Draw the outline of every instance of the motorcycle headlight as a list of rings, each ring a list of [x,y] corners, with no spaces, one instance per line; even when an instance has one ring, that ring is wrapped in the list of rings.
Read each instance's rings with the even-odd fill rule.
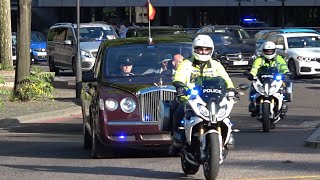
[[[221,107],[217,113],[217,117],[219,118],[223,117],[226,113],[227,107],[227,105],[225,105]]]
[[[122,110],[126,113],[129,113],[133,112],[136,108],[136,104],[134,100],[132,98],[127,97],[123,99],[122,99],[120,103],[120,106]]]
[[[262,94],[266,93],[265,92],[264,87],[262,85],[258,85],[257,87],[257,91]]]
[[[200,106],[199,109],[200,113],[204,116],[208,117],[209,115],[209,110],[204,106]]]
[[[276,93],[277,88],[276,84],[274,85],[272,85],[269,90],[269,94],[273,94]]]
[[[112,99],[108,99],[105,101],[105,105],[106,107],[109,111],[113,111],[117,109],[118,107],[118,102],[116,100]]]

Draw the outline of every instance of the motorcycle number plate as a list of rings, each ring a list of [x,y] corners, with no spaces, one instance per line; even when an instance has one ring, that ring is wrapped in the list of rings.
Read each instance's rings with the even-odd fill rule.
[[[233,65],[248,65],[248,61],[233,61]]]

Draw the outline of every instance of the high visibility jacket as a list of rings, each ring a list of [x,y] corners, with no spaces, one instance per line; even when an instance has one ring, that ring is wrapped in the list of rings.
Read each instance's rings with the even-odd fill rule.
[[[268,62],[265,61],[265,57],[260,57],[256,58],[251,69],[250,73],[254,76],[256,76],[260,67],[263,66],[276,67],[280,73],[284,74],[288,72],[289,72],[289,70],[287,66],[286,62],[281,56],[277,55],[274,58]]]
[[[195,87],[195,79],[200,76],[204,76],[211,77],[215,77],[219,76],[223,78],[226,82],[227,84],[227,88],[234,88],[234,87],[233,83],[222,64],[216,60],[211,59],[207,62],[202,71],[201,69],[199,65],[199,64],[194,63],[194,59],[193,57],[189,59],[185,59],[178,67],[174,75],[173,79],[174,83],[175,81],[179,81],[184,83],[189,87],[187,88],[191,88]]]

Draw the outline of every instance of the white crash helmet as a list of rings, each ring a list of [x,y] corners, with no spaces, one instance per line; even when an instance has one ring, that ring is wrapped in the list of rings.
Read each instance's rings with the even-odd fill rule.
[[[265,42],[263,46],[263,50],[262,52],[265,58],[270,60],[271,59],[275,57],[276,53],[276,47],[275,43],[271,41],[266,41],[268,42]]]
[[[192,45],[192,53],[196,60],[202,61],[206,61],[210,60],[214,51],[214,44],[210,36],[206,35],[198,35],[198,36],[194,38]],[[208,53],[204,54],[199,54],[197,50],[198,47],[205,47],[210,49],[210,51]]]

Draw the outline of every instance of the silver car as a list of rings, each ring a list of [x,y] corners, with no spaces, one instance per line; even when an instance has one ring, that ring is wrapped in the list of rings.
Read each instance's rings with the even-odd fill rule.
[[[77,41],[76,35],[78,29],[76,24],[68,23],[57,23],[50,28],[48,33],[47,40],[48,63],[50,71],[53,72],[59,73],[60,70],[72,70],[74,74],[76,73]],[[82,66],[82,71],[85,72],[89,71],[94,67],[95,59],[100,43],[104,40],[109,39],[107,40],[117,39],[118,36],[112,26],[105,23],[81,23],[80,26],[80,54]]]

